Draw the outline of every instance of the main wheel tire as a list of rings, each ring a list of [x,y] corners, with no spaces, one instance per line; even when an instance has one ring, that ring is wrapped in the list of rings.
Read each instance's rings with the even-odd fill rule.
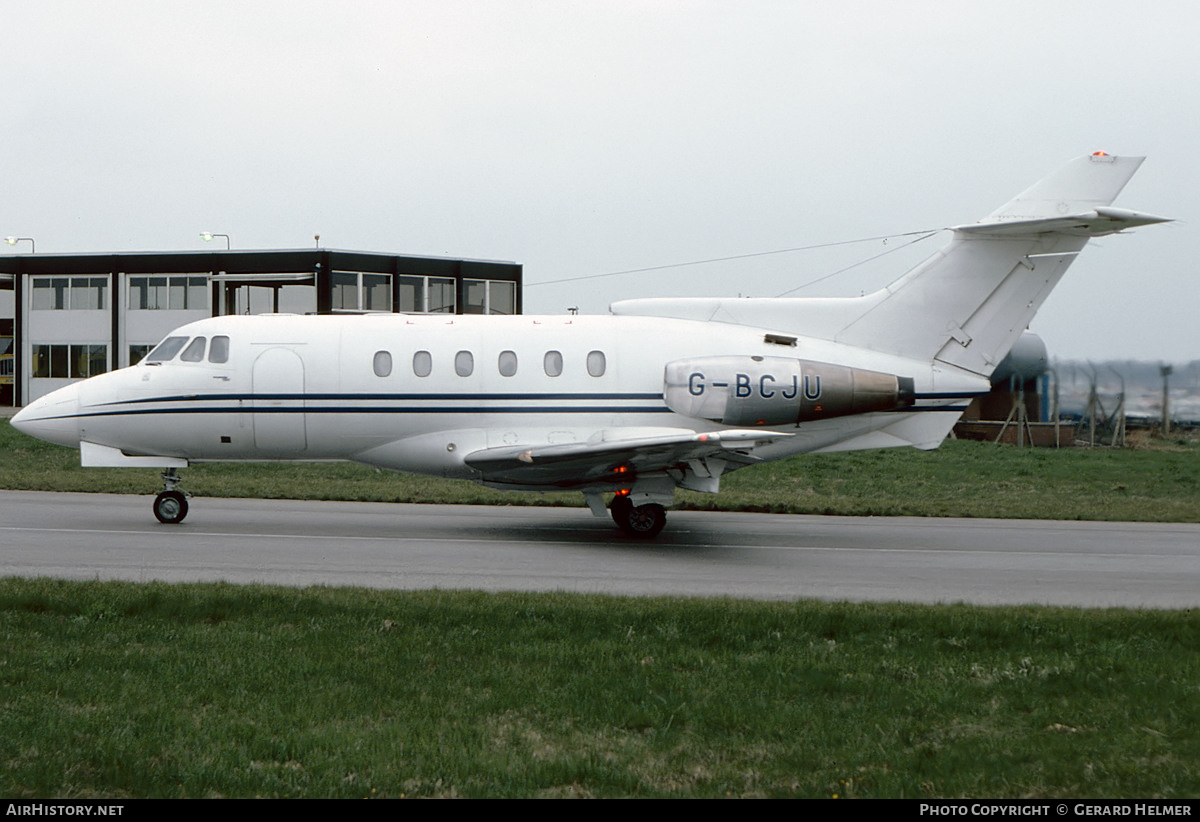
[[[615,496],[609,506],[610,513],[614,521],[619,527],[624,528],[623,522],[628,519],[628,511],[633,507],[631,502],[627,496]]]
[[[183,493],[178,491],[165,491],[158,494],[153,506],[154,513],[159,522],[166,524],[176,524],[182,522],[188,512],[188,503]]]
[[[653,539],[662,531],[666,523],[666,511],[662,505],[652,503],[639,506],[627,505],[617,523],[623,532],[636,539]],[[617,515],[617,510],[613,509],[614,519]]]

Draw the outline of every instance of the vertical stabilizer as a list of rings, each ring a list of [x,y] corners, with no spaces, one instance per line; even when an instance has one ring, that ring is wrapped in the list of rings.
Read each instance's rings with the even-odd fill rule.
[[[1090,238],[1168,220],[1110,206],[1145,158],[1093,154],[1074,159],[978,222],[955,227],[949,244],[887,287],[858,298],[709,299],[701,298],[628,300],[613,304],[612,313],[723,322],[789,332],[925,361],[936,360],[989,377]]]
[[[1145,158],[1098,154],[1077,158],[1014,198],[978,223],[955,227],[950,245],[884,289],[862,298],[864,310],[832,335],[837,341],[923,359],[933,359],[988,376],[1005,356],[1059,280],[1090,238],[1163,219],[1108,207]]]

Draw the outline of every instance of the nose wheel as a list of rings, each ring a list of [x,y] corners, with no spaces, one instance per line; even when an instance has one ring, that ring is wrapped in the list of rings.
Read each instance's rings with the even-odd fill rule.
[[[182,522],[188,512],[188,504],[185,494],[177,488],[182,480],[175,469],[170,469],[161,475],[166,489],[157,495],[153,505],[154,513],[159,522],[166,524],[176,524]]]
[[[177,524],[185,518],[188,511],[188,504],[186,498],[182,492],[175,490],[158,493],[153,506],[154,513],[159,522],[166,524]]]

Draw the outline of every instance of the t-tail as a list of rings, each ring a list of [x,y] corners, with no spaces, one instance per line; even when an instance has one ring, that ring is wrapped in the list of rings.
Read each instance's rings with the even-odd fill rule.
[[[773,328],[923,361],[937,361],[987,377],[996,368],[1090,238],[1169,219],[1110,207],[1113,201],[1142,163],[1144,157],[1119,157],[1100,152],[1073,160],[976,223],[953,227],[949,244],[887,287],[858,298],[825,298],[636,300],[613,304],[613,313],[683,317]]]

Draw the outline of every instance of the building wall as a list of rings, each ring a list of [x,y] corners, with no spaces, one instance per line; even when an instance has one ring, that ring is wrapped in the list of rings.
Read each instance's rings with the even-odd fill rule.
[[[16,375],[13,385],[0,386],[10,401],[29,402],[71,382],[133,364],[178,326],[204,318],[229,313],[371,313],[376,312],[519,313],[521,268],[518,264],[319,250],[210,253],[155,253],[76,255],[23,255],[0,258],[0,273],[13,275],[14,290],[0,289],[0,321],[10,316],[15,340]]]
[[[22,294],[22,315],[25,319],[21,345],[22,363],[21,376],[27,400],[38,397],[76,380],[111,369],[112,291],[110,277],[104,273],[67,276],[40,276],[28,278]]]

